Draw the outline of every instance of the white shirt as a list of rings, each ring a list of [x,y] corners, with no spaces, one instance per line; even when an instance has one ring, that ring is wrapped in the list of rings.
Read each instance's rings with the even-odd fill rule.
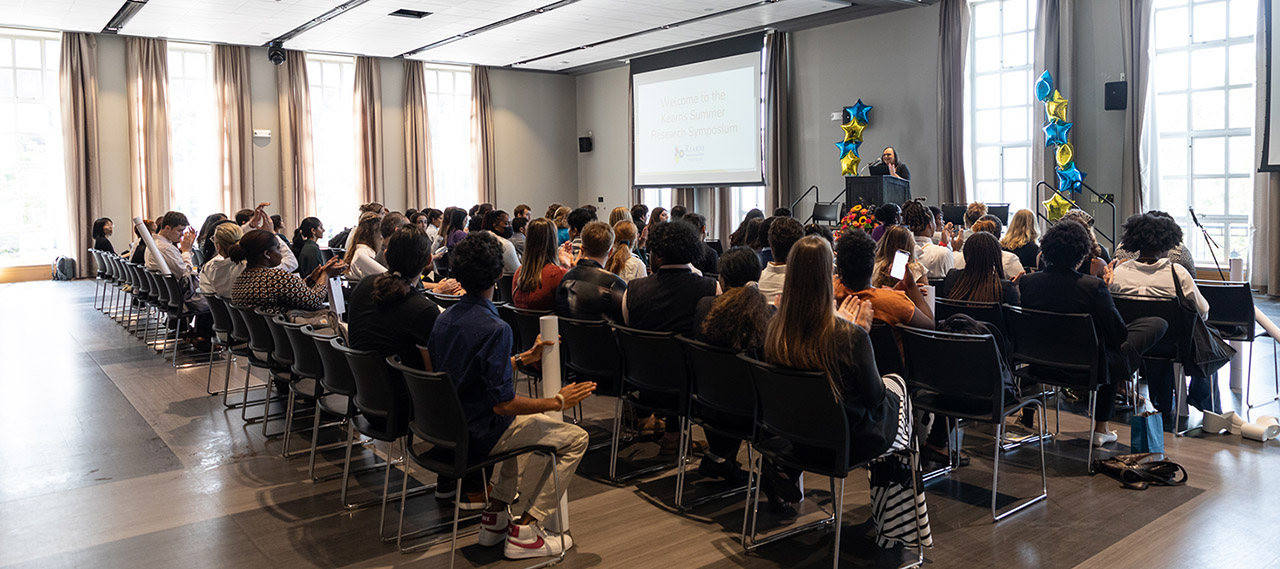
[[[950,250],[946,247],[934,244],[930,238],[915,236],[917,247],[916,255],[919,262],[925,269],[928,278],[943,278],[950,269],[954,268],[954,260]]]
[[[633,253],[627,261],[625,265],[620,272],[619,277],[628,283],[633,280],[647,276],[647,270],[643,262],[639,257]]]
[[[356,280],[360,280],[367,276],[385,273],[388,270],[375,260],[376,252],[367,245],[362,243],[355,245],[351,263],[349,265],[346,273],[347,277]]]
[[[520,259],[516,251],[514,244],[509,240],[495,234],[498,238],[502,246],[503,252],[503,266],[504,264],[503,274],[506,275],[514,274],[521,264]]]
[[[152,235],[156,246],[172,274],[179,277],[185,277],[192,273],[194,269],[192,263],[192,254],[190,250],[182,252],[177,245],[158,233]],[[148,269],[160,271],[159,262],[148,248],[145,254],[145,264]],[[145,243],[139,245],[145,247]]]
[[[1005,278],[1011,280],[1020,273],[1026,272],[1018,256],[1012,252],[1002,250],[1001,255],[1002,267],[1005,273]],[[954,268],[961,271],[965,266],[965,262],[962,251],[957,251],[952,254],[954,262]]]
[[[1124,262],[1115,267],[1112,281],[1108,288],[1113,294],[1140,295],[1168,298],[1173,298],[1177,295],[1174,285],[1174,274],[1176,274],[1178,282],[1184,296],[1193,301],[1197,311],[1202,319],[1207,319],[1210,307],[1207,301],[1201,294],[1190,273],[1181,264],[1173,264],[1167,256],[1152,263],[1142,263],[1135,261]],[[1173,273],[1170,272],[1169,266],[1173,266]]]
[[[209,295],[214,294],[225,297],[230,298],[235,280],[245,268],[245,263],[236,263],[220,255],[215,255],[215,257],[208,261],[201,269],[199,280],[199,290],[202,294]]]
[[[758,282],[758,287],[760,291],[764,296],[767,302],[773,304],[777,302],[777,297],[782,294],[785,283],[787,266],[785,265],[780,265],[770,262],[764,268]]]
[[[277,240],[282,258],[279,268],[287,272],[296,272],[299,266],[299,263],[290,246],[286,243],[282,237],[277,234]],[[304,278],[309,275],[302,275]]]

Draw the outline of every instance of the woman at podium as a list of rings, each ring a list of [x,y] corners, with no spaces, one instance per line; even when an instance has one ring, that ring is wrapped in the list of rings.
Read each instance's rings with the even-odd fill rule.
[[[886,147],[883,151],[881,157],[869,167],[869,174],[874,176],[879,175],[883,176],[886,175],[897,177],[906,180],[910,180],[910,174],[906,164],[899,161],[896,151],[893,147]]]

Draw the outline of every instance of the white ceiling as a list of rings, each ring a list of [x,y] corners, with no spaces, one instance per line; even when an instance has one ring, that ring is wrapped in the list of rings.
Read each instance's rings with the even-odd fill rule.
[[[756,7],[760,0],[579,0],[573,3],[412,55],[413,59],[504,66],[532,60],[522,68],[558,71],[739,32],[756,30],[779,22],[847,7],[851,3],[839,0],[782,0]],[[290,49],[393,57],[549,5],[556,0],[371,0],[305,32],[284,43]],[[340,6],[345,0],[149,0],[124,27],[122,34],[183,40],[252,45],[262,45]],[[0,24],[77,31],[101,31],[125,0],[0,0]],[[428,17],[417,19],[388,16],[391,12],[402,8],[430,12]],[[617,38],[705,16],[713,17],[612,42]],[[732,13],[714,16],[721,11],[740,9]]]

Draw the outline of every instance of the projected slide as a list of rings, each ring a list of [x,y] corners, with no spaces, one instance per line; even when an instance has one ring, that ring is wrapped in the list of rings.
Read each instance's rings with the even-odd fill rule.
[[[695,185],[760,183],[762,179],[761,165],[760,100],[760,54],[756,52],[633,75],[634,185],[686,186]]]

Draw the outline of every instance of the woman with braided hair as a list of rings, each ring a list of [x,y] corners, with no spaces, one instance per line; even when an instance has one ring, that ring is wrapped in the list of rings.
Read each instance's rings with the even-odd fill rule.
[[[932,237],[937,230],[933,213],[925,206],[921,200],[910,200],[902,205],[902,218],[904,223],[912,232],[916,245],[916,256],[924,268],[929,278],[943,278],[954,266],[954,262],[951,252],[948,248],[933,243]]]

